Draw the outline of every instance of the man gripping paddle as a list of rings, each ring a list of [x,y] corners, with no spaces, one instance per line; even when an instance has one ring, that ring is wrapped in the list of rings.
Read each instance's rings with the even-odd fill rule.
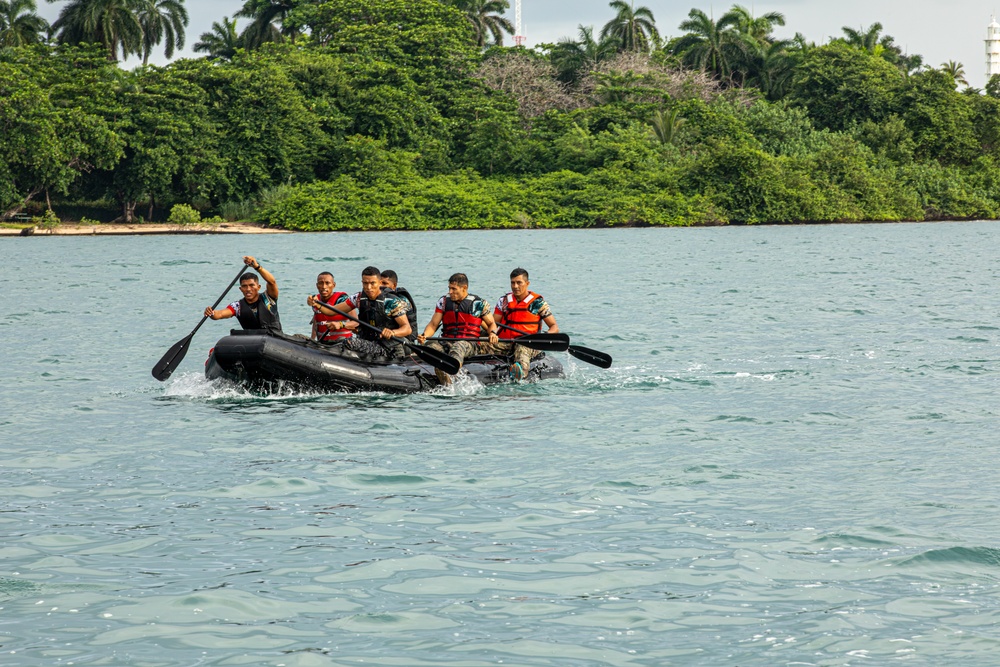
[[[204,316],[216,320],[236,317],[244,330],[262,330],[281,332],[281,326],[277,306],[277,301],[279,292],[275,277],[268,271],[252,256],[244,256],[243,260],[246,265],[256,270],[265,281],[266,285],[265,291],[261,293],[258,275],[248,272],[240,276],[240,289],[243,294],[243,298],[230,304],[223,309],[215,310],[210,306],[205,309]]]
[[[512,355],[512,363],[509,370],[511,380],[518,381],[527,376],[532,358],[538,355],[538,351],[516,343],[516,338],[524,335],[540,333],[543,322],[546,326],[549,334],[559,333],[559,328],[548,304],[543,297],[529,290],[530,285],[528,272],[522,268],[515,268],[510,275],[511,291],[499,299],[494,310],[493,316],[500,328],[499,343],[482,343],[477,351],[481,354]]]

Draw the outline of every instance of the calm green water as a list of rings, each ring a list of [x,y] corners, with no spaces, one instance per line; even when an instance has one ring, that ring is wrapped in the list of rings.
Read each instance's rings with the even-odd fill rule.
[[[4,381],[0,392],[0,665],[538,666],[671,665],[995,665],[1000,644],[1000,540],[998,263],[1000,223],[708,229],[295,235],[272,237],[24,238],[0,240],[6,301],[0,321]],[[176,376],[161,386],[148,372],[170,345],[187,334],[236,272],[240,254],[253,253],[278,276],[286,331],[307,331],[306,300],[317,272],[332,269],[341,288],[355,288],[365,264],[397,270],[422,307],[422,322],[452,271],[469,272],[473,292],[496,299],[512,266],[524,264],[575,342],[614,354],[616,366],[607,372],[566,357],[568,378],[530,386],[480,387],[468,382],[446,392],[412,396],[336,395],[254,396],[201,379],[202,362],[227,323],[206,322]]]

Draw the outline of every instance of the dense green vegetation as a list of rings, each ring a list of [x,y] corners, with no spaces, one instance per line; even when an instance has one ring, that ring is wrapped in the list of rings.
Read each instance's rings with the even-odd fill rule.
[[[160,47],[168,55],[184,44],[187,17],[182,0],[70,0],[51,29],[35,16],[33,0],[0,0],[0,215],[90,204],[124,220],[166,218],[174,205],[300,230],[663,225],[1000,217],[1000,80],[991,81],[985,93],[965,87],[960,63],[931,68],[899,49],[878,23],[818,46],[802,37],[779,41],[772,32],[786,21],[778,12],[757,17],[738,4],[717,20],[694,8],[676,38],[664,39],[650,9],[614,0],[609,21],[600,29],[580,25],[578,36],[532,50],[500,46],[512,27],[502,16],[506,0],[248,0],[235,18],[223,17],[194,47],[206,57],[123,70],[116,59],[133,56],[144,61]]]

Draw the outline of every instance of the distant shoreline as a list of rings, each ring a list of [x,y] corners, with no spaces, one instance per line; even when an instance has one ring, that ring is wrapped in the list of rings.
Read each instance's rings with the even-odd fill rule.
[[[923,220],[808,221],[755,223],[751,225],[736,223],[704,225],[680,225],[674,226],[634,225],[579,227],[514,228],[506,227],[490,227],[459,229],[361,229],[339,230],[313,230],[309,231],[272,228],[249,222],[229,222],[214,224],[181,225],[161,223],[135,223],[131,224],[109,223],[86,225],[75,223],[65,223],[50,229],[29,226],[23,227],[0,227],[0,237],[51,236],[129,236],[152,235],[197,235],[272,234],[350,232],[449,231],[475,231],[541,229],[576,229],[581,231],[603,229],[699,228],[718,227],[755,227],[876,224],[909,224],[981,221],[987,222],[996,220],[973,218],[934,218]]]
[[[133,235],[174,235],[245,234],[279,234],[292,233],[288,230],[269,228],[255,223],[243,222],[227,222],[215,224],[204,224],[182,225],[159,223],[136,223],[132,224],[108,223],[88,225],[64,223],[50,229],[28,226],[21,228],[0,228],[0,236],[110,236]]]

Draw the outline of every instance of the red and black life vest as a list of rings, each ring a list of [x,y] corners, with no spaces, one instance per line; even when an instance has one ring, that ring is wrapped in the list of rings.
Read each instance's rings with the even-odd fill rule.
[[[443,336],[449,338],[475,338],[481,335],[482,316],[473,315],[474,304],[481,299],[475,295],[467,295],[462,301],[457,303],[446,296],[442,298],[444,302],[442,314]]]
[[[337,330],[326,323],[342,321],[343,322],[350,321],[346,317],[340,314],[327,314],[314,306],[314,320],[317,324],[316,331],[317,340],[325,342],[330,342],[351,337],[352,333],[350,330],[342,329]],[[317,295],[315,299],[330,307],[337,304],[340,299],[347,298],[346,292],[334,292],[328,299],[324,300]]]
[[[502,329],[498,334],[501,339],[512,339],[527,334],[537,333],[541,331],[542,319],[539,315],[531,313],[529,309],[530,304],[542,297],[536,293],[529,291],[523,302],[517,302],[512,293],[508,293],[496,306],[495,315],[499,315],[498,322],[517,330]]]

